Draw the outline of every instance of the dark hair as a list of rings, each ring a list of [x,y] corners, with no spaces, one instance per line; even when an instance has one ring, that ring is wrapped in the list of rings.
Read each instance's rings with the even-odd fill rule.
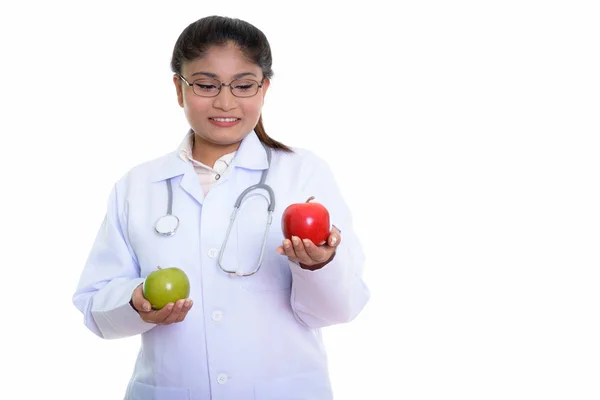
[[[181,74],[183,62],[191,61],[204,57],[211,46],[224,46],[232,42],[236,44],[248,60],[259,66],[262,70],[264,78],[270,79],[273,75],[272,64],[272,56],[269,43],[264,33],[251,24],[239,19],[217,16],[210,16],[198,20],[187,26],[180,35],[174,47],[171,63],[171,70],[176,74]],[[278,149],[288,152],[292,151],[289,147],[269,137],[264,128],[261,115],[254,129],[260,141],[271,148]]]

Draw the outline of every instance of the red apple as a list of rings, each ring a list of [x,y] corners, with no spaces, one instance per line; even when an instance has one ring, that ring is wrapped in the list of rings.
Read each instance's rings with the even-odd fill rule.
[[[315,198],[311,196],[305,203],[297,203],[289,205],[283,212],[281,224],[284,237],[291,240],[291,236],[296,236],[302,239],[310,239],[314,244],[319,245],[323,244],[329,236],[330,232],[330,216],[328,211],[321,203],[310,202]]]

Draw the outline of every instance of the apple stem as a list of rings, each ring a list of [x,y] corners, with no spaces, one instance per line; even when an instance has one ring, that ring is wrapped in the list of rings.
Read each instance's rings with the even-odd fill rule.
[[[163,269],[159,266],[157,266],[158,271],[159,270],[161,270]]]
[[[308,198],[306,202],[307,203],[308,203],[316,197],[312,196]]]

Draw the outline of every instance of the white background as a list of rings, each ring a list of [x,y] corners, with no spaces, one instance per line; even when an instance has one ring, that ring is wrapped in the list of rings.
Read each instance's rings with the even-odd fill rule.
[[[372,300],[354,323],[325,329],[336,399],[528,399],[600,399],[600,290],[599,285],[600,193],[599,188],[600,16],[593,1],[418,1],[398,3],[374,0],[360,3],[344,2],[181,1],[25,2],[0,6],[1,74],[0,158],[2,223],[0,293],[2,301],[0,398],[121,399],[132,370],[139,338],[103,342],[86,329],[71,300],[79,275],[102,219],[111,185],[132,166],[173,150],[188,127],[176,100],[169,65],[172,48],[183,27],[199,18],[213,13],[246,19],[264,31],[272,44],[275,74],[263,109],[267,132],[287,144],[307,147],[329,159],[349,204],[368,256],[365,278],[372,292]]]

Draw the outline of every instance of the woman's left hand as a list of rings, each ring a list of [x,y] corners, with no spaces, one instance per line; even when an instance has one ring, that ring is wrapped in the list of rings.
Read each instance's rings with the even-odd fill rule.
[[[294,236],[291,241],[288,239],[283,240],[282,246],[280,246],[276,249],[279,254],[287,256],[292,261],[300,264],[303,269],[315,270],[323,267],[334,257],[336,248],[341,242],[341,237],[340,232],[334,225],[327,240],[323,245],[316,245],[308,239],[301,240],[300,238]]]

